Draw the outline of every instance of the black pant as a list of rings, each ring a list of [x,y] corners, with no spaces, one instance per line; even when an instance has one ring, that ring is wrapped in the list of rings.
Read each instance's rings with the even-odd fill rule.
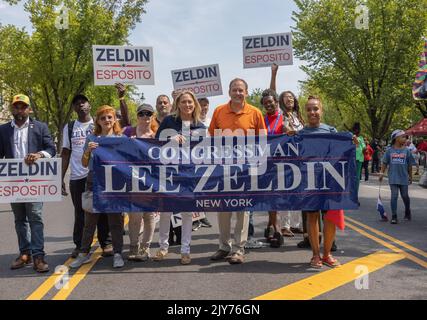
[[[82,194],[85,190],[87,178],[76,180],[70,180],[69,186],[72,200],[74,207],[74,212],[75,218],[73,232],[73,241],[76,246],[76,248],[80,249],[82,241],[84,224],[85,220],[85,213],[82,207]],[[97,225],[97,234],[98,240],[102,248],[104,248],[112,243],[111,237],[109,234],[109,229],[108,218],[106,214],[102,214],[99,218]]]
[[[379,158],[374,158],[372,159],[372,163],[371,172],[373,173],[378,172],[380,171],[379,166],[380,161]]]
[[[365,177],[365,181],[368,181],[369,177],[369,160],[363,162],[363,166]]]

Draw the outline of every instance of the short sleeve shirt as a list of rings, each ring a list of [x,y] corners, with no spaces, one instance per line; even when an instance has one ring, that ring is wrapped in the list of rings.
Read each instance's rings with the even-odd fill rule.
[[[260,130],[266,130],[266,128],[263,116],[260,110],[253,106],[245,102],[243,109],[238,114],[231,109],[231,101],[227,104],[221,105],[215,109],[209,128],[209,134],[214,137],[215,133],[215,129],[228,130],[221,135],[242,135],[242,130],[244,135],[247,135],[248,130],[255,130],[255,135],[259,135]],[[240,128],[240,132],[236,131]]]
[[[400,149],[396,149],[392,147],[387,149],[382,159],[383,163],[389,166],[388,175],[389,184],[405,185],[409,185],[409,175],[408,170],[409,166],[415,165],[415,161],[410,151],[406,148]]]

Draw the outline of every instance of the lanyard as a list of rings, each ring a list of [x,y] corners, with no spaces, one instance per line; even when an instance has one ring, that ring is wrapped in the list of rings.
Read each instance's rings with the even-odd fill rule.
[[[274,134],[275,131],[279,121],[282,116],[282,113],[279,111],[278,115],[275,122],[274,126],[272,130],[270,128],[270,124],[268,119],[268,115],[265,116],[265,120],[268,130],[268,135]]]

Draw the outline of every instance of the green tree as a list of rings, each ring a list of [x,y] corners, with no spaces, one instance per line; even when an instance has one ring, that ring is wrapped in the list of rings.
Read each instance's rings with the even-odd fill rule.
[[[411,90],[422,45],[422,36],[427,30],[427,0],[369,0],[365,2],[369,12],[369,20],[368,29],[357,29],[355,23],[359,16],[355,8],[362,2],[354,0],[295,0],[300,11],[292,13],[296,24],[293,34],[295,52],[298,57],[309,63],[304,69],[310,77],[305,85],[310,89],[317,88],[328,99],[329,105],[335,108],[336,121],[347,127],[356,119],[363,124],[370,136],[380,138],[387,134],[396,116],[401,116],[400,111],[407,106],[414,106]]]
[[[59,1],[45,0],[30,0],[25,3],[24,8],[29,14],[33,29],[32,34],[10,25],[0,27],[0,66],[1,82],[12,92],[18,92],[25,93],[30,97],[35,117],[48,123],[57,140],[58,149],[62,142],[62,129],[69,120],[72,114],[70,103],[73,95],[87,91],[93,107],[109,103],[118,106],[115,96],[116,89],[112,87],[105,87],[93,88],[92,44],[117,45],[128,44],[127,39],[130,32],[141,19],[147,0],[110,1],[106,0],[84,0],[80,1],[72,0]],[[63,5],[69,9],[68,15],[69,23],[68,28],[58,28],[58,22],[59,10]],[[7,1],[13,5],[20,1]],[[99,98],[102,94],[102,103]]]

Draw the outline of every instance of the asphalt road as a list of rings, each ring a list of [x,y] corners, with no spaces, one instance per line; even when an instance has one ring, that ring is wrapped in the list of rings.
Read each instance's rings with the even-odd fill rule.
[[[8,204],[0,204],[0,299],[153,299],[157,300],[178,299],[228,299],[232,300],[251,299],[264,296],[270,299],[343,299],[347,300],[362,299],[427,299],[427,190],[414,184],[410,186],[413,220],[395,225],[379,221],[376,205],[378,185],[375,177],[370,182],[362,182],[360,195],[361,205],[360,210],[346,212],[347,224],[345,231],[337,231],[338,251],[334,254],[344,266],[334,270],[324,267],[320,270],[311,269],[308,264],[312,251],[297,248],[296,244],[302,239],[301,235],[285,239],[285,246],[279,249],[266,248],[249,250],[243,265],[230,265],[226,262],[211,262],[208,257],[218,248],[216,214],[207,214],[213,228],[201,228],[193,233],[191,265],[183,266],[179,264],[179,247],[172,247],[166,261],[128,262],[121,270],[112,269],[112,258],[99,258],[93,266],[87,266],[86,270],[70,271],[68,275],[68,288],[57,289],[54,284],[60,277],[52,275],[55,267],[65,264],[73,247],[72,239],[73,211],[70,196],[66,197],[62,203],[45,203],[44,214],[47,260],[52,270],[47,274],[37,274],[29,267],[14,271],[10,270],[10,264],[17,255],[18,249],[12,213]],[[267,214],[256,214],[255,219],[256,237],[262,240]],[[382,187],[382,195],[386,210],[390,211],[389,201],[390,197],[388,186]],[[359,267],[363,269],[365,265],[367,274],[362,280],[357,280]],[[153,255],[158,246],[157,229],[152,248]],[[403,203],[399,200],[400,218],[403,218]],[[128,250],[129,237],[125,236],[125,256]]]

